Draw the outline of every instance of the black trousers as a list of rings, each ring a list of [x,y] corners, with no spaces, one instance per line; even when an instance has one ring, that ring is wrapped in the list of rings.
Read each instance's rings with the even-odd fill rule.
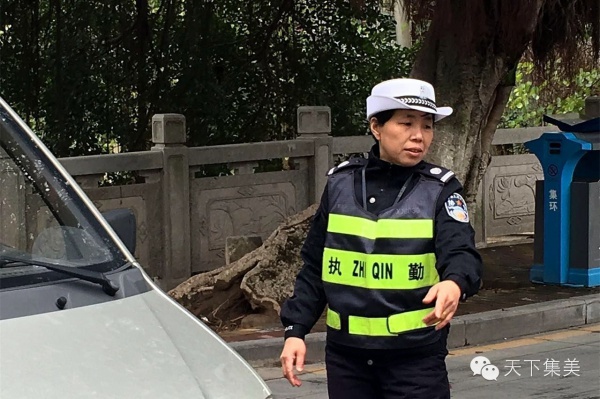
[[[445,359],[448,354],[445,337],[437,343],[429,346],[424,350],[401,351],[397,350],[389,351],[369,351],[357,349],[344,348],[334,345],[328,344],[326,348],[326,362],[329,399],[450,399],[450,391]]]

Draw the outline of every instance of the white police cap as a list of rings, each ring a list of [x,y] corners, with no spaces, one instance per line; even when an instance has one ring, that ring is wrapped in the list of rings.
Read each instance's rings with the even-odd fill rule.
[[[367,119],[380,112],[389,110],[400,109],[412,109],[433,114],[436,122],[451,114],[454,110],[450,107],[437,107],[435,103],[435,94],[433,86],[427,82],[421,80],[404,78],[402,79],[393,79],[382,82],[373,87],[371,94],[367,99]]]

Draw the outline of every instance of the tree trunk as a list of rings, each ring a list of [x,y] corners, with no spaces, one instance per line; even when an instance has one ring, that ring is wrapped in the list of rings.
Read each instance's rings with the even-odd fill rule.
[[[488,164],[490,147],[497,119],[493,125],[493,129],[483,129],[488,123],[488,116],[497,113],[493,111],[494,104],[503,109],[508,99],[504,91],[500,87],[500,83],[513,65],[508,65],[493,54],[486,54],[483,58],[458,59],[455,49],[445,43],[435,43],[439,44],[436,63],[437,67],[433,75],[423,76],[416,64],[413,76],[431,82],[436,90],[436,103],[440,105],[452,105],[454,114],[436,126],[434,139],[428,157],[430,161],[453,170],[465,188],[466,202],[473,202],[476,195],[479,182]]]
[[[300,252],[318,205],[314,204],[301,212],[286,219],[269,237],[262,246],[245,255],[241,259],[213,271],[196,275],[169,291],[169,295],[195,315],[203,320],[217,331],[235,328],[246,320],[250,325],[258,314],[271,321],[277,320],[281,305],[293,292],[296,276],[304,264]]]
[[[136,49],[136,74],[137,80],[136,84],[137,98],[137,114],[135,132],[130,139],[127,148],[130,151],[143,150],[147,149],[146,142],[150,116],[148,109],[148,90],[150,79],[147,62],[148,52],[151,45],[151,34],[149,20],[149,5],[147,0],[136,0]]]
[[[40,115],[40,109],[39,105],[40,103],[41,91],[40,74],[41,76],[40,67],[40,7],[39,0],[33,2],[32,24],[33,26],[33,57],[32,78],[33,82],[32,95],[33,97],[29,103],[32,107],[30,116],[34,119],[26,121],[32,123],[36,130],[39,129]]]
[[[474,205],[479,184],[489,163],[492,138],[514,84],[514,73],[517,64],[530,41],[538,18],[538,12],[529,13],[529,20],[518,28],[523,31],[523,35],[516,35],[520,42],[515,44],[515,34],[510,38],[504,37],[494,25],[496,22],[490,16],[489,27],[482,35],[476,34],[468,45],[472,50],[466,50],[461,40],[461,31],[463,24],[459,7],[462,1],[454,1],[452,7],[456,10],[450,15],[435,12],[428,34],[414,64],[411,77],[428,81],[434,86],[436,93],[436,104],[440,106],[451,105],[454,110],[453,114],[435,127],[434,139],[428,155],[428,160],[453,170],[465,188],[465,199],[469,205]],[[534,6],[539,11],[543,2],[539,0]],[[449,26],[455,30],[439,32]]]
[[[55,50],[53,85],[52,100],[52,109],[51,114],[53,119],[51,123],[54,125],[51,129],[57,132],[65,132],[65,117],[67,110],[64,92],[63,73],[63,38],[62,33],[63,25],[62,4],[61,0],[55,0],[51,3],[54,10],[55,28],[54,32]],[[70,148],[71,143],[67,140],[57,140],[54,150],[57,156],[66,156],[70,155]]]

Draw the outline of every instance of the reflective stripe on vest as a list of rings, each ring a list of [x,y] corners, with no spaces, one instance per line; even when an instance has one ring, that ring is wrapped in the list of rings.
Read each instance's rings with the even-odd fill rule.
[[[429,219],[382,219],[375,221],[355,216],[343,215],[333,213],[329,215],[328,228],[328,232],[355,235],[369,239],[386,238],[396,238],[400,239],[413,238],[432,238],[434,229],[433,224],[433,220]]]
[[[348,316],[348,333],[354,335],[377,336],[395,336],[405,332],[422,328],[428,327],[422,320],[427,314],[434,310],[433,307],[424,309],[396,314],[386,317],[376,317],[372,318],[357,316]],[[341,330],[341,318],[338,313],[328,308],[326,324],[330,327],[337,330]]]
[[[354,171],[341,171],[328,178],[328,222],[324,248],[321,275],[328,304],[327,323],[329,332],[328,339],[345,346],[378,349],[391,349],[408,347],[420,342],[433,342],[437,333],[433,328],[424,324],[422,319],[434,309],[422,301],[430,287],[439,282],[440,278],[436,265],[434,234],[437,200],[444,186],[442,182],[420,175],[415,185],[405,196],[388,208],[376,214],[362,208],[356,196]]]
[[[322,277],[324,282],[371,289],[414,289],[432,286],[439,281],[439,274],[435,266],[436,261],[435,254],[432,253],[413,255],[368,254],[357,252],[333,249],[325,247],[323,254]]]

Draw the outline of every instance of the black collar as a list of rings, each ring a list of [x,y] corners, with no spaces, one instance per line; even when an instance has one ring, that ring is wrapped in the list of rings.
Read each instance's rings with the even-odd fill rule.
[[[406,173],[411,172],[422,167],[425,161],[422,161],[416,165],[411,167],[407,167],[391,163],[381,159],[380,156],[379,144],[377,143],[372,146],[372,147],[369,153],[367,168],[370,169],[376,169],[384,171],[388,171],[392,173]]]

